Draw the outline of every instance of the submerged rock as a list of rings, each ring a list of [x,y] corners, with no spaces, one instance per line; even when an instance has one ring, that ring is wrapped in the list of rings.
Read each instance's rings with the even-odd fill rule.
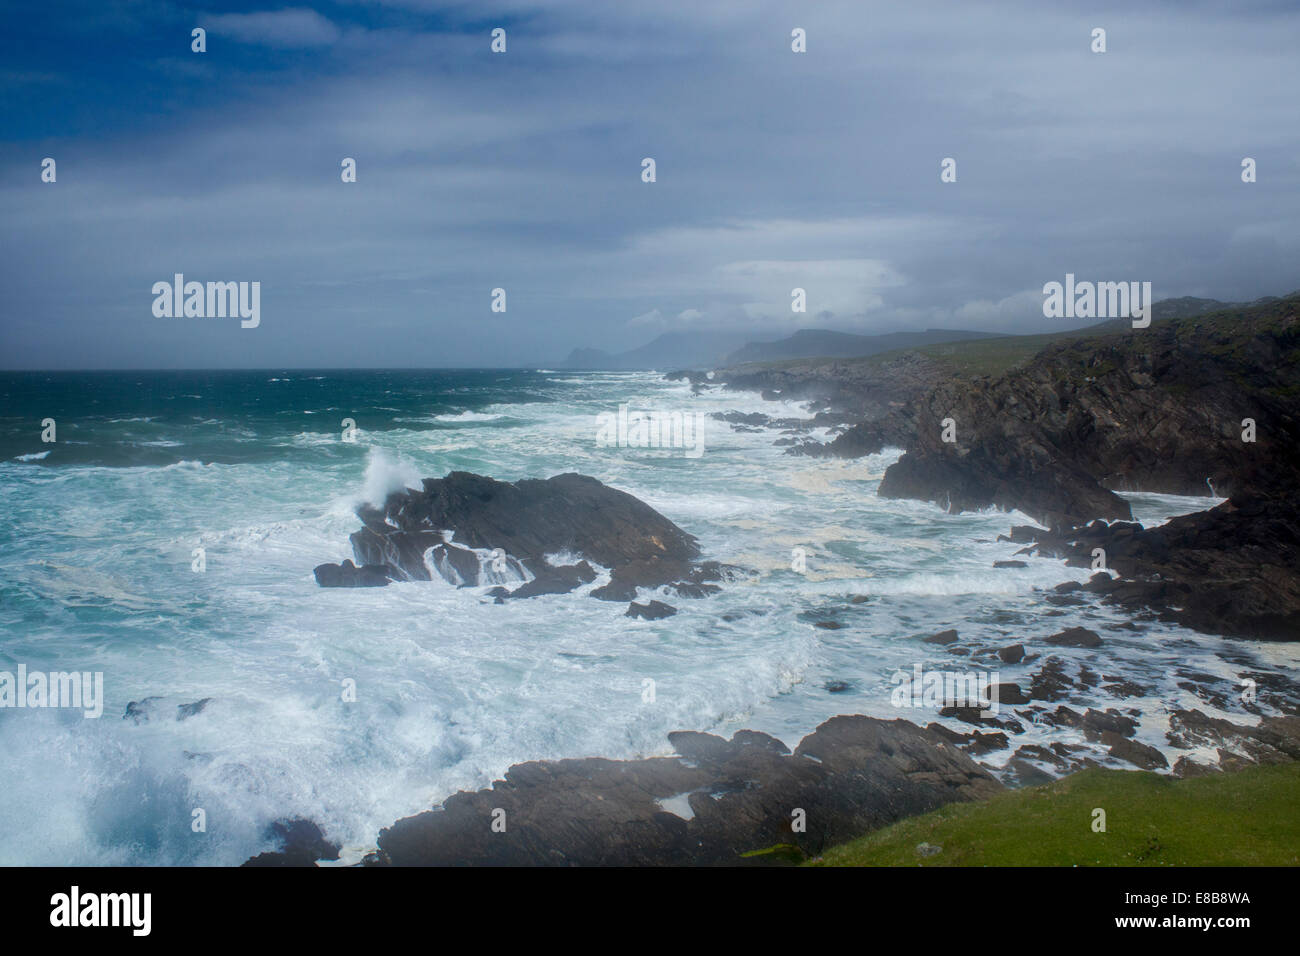
[[[655,620],[664,618],[677,614],[676,608],[663,602],[652,600],[646,604],[630,603],[624,616],[631,617],[637,617],[647,620]]]
[[[1058,646],[1089,648],[1099,647],[1102,643],[1100,636],[1095,632],[1089,629],[1077,626],[1068,628],[1045,638],[1046,643]]]
[[[214,698],[208,697],[191,703],[177,705],[176,721],[182,721],[201,713]]]
[[[130,719],[137,725],[143,722],[148,722],[158,715],[164,697],[158,696],[150,696],[137,701],[129,701],[123,716],[124,720]],[[215,698],[208,697],[189,703],[182,703],[176,706],[173,718],[177,721],[183,721],[202,712]]]
[[[956,642],[959,636],[957,629],[947,629],[945,630],[923,638],[923,642],[927,643],[942,644],[946,645]]]

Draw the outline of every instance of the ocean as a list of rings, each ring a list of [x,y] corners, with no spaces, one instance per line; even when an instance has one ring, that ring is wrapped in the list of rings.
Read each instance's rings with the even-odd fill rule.
[[[0,373],[0,670],[103,672],[105,701],[99,720],[70,709],[0,708],[0,864],[232,865],[270,847],[266,828],[275,819],[311,818],[344,847],[340,863],[357,862],[382,828],[462,790],[487,786],[513,763],[542,758],[667,755],[670,730],[764,730],[792,745],[833,714],[858,713],[930,723],[938,714],[890,702],[900,672],[994,666],[1000,680],[1024,683],[1039,664],[978,663],[915,638],[955,626],[967,648],[1035,642],[1070,625],[1091,627],[1106,639],[1102,649],[1051,649],[1057,655],[1144,688],[1138,696],[1071,703],[1136,711],[1140,740],[1166,750],[1167,712],[1183,706],[1253,724],[1232,694],[1247,674],[1294,673],[1300,648],[1219,638],[1148,620],[1129,630],[1130,615],[1095,605],[1052,607],[1042,591],[1091,572],[1032,557],[1025,568],[993,569],[1019,547],[995,539],[1026,516],[995,512],[948,515],[929,503],[877,499],[874,489],[898,450],[846,463],[786,455],[775,427],[736,428],[707,417],[701,455],[598,443],[599,423],[622,406],[660,414],[734,411],[810,419],[803,406],[664,380],[659,373],[584,373],[544,370],[291,370],[206,372]],[[319,589],[311,568],[350,557],[356,505],[456,469],[509,480],[579,471],[635,495],[698,538],[704,556],[758,572],[705,600],[665,597],[680,613],[659,621],[632,621],[618,605],[576,592],[494,604],[481,588],[456,588],[439,579],[372,589]],[[1129,494],[1137,519],[1148,524],[1213,505],[1216,499]],[[1092,746],[1073,730],[1028,725],[1015,744],[1060,740]],[[177,720],[177,706],[211,698],[199,712]],[[997,768],[1009,750],[980,758]]]

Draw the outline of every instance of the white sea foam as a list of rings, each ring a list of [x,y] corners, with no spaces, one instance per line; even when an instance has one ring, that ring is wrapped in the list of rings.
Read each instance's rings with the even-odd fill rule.
[[[368,453],[365,473],[359,501],[381,508],[390,494],[408,488],[418,489],[422,487],[422,475],[413,463],[400,455],[394,456],[380,446],[373,446]]]
[[[895,710],[888,699],[894,670],[984,666],[989,657],[959,656],[917,637],[955,626],[969,650],[1035,643],[1070,625],[1088,626],[1104,635],[1098,650],[1051,649],[1062,660],[1131,680],[1147,690],[1121,704],[1142,710],[1140,740],[1165,749],[1163,708],[1191,703],[1180,669],[1213,675],[1227,692],[1252,668],[1294,675],[1297,647],[1226,641],[1155,621],[1138,633],[1119,628],[1130,616],[1107,606],[1047,608],[1042,590],[1089,573],[1035,557],[1022,569],[994,569],[1019,548],[995,538],[1027,517],[993,512],[949,516],[933,505],[874,497],[889,454],[848,463],[785,456],[772,429],[736,433],[720,422],[704,456],[693,461],[615,455],[595,446],[594,416],[625,401],[638,407],[803,415],[799,406],[721,390],[701,394],[642,372],[590,376],[566,373],[562,400],[488,406],[481,414],[509,416],[519,427],[483,427],[469,417],[440,432],[403,429],[366,433],[366,444],[348,445],[335,433],[253,437],[277,451],[260,463],[121,468],[0,466],[1,653],[53,671],[60,664],[105,672],[106,720],[84,721],[49,712],[0,713],[0,774],[8,784],[0,814],[0,864],[236,863],[266,848],[267,823],[293,815],[317,820],[355,861],[382,828],[457,791],[487,786],[516,761],[601,754],[615,758],[668,753],[667,732],[685,727],[728,734],[747,726],[792,744],[835,713],[861,713],[928,723],[939,715]],[[762,571],[702,600],[667,597],[679,614],[630,626],[620,605],[589,597],[609,576],[573,593],[493,604],[481,588],[455,588],[440,580],[366,589],[319,589],[311,567],[353,557],[347,536],[359,527],[354,507],[455,469],[510,480],[581,470],[646,501],[698,537],[704,556]],[[1204,507],[1210,500],[1134,495],[1134,512],[1145,522]],[[1027,726],[1016,744],[1064,739],[1093,746],[1072,731]],[[162,697],[149,721],[121,720],[128,703]],[[1040,663],[998,665],[1000,680],[1025,684]],[[200,838],[189,829],[196,805],[221,822]],[[210,697],[214,701],[188,720],[175,720],[176,706]],[[807,548],[808,575],[791,569],[795,547]],[[341,681],[357,681],[356,703],[341,700]],[[1108,706],[1100,691],[1069,706]],[[196,547],[206,551],[206,571],[191,570]],[[1230,697],[1223,716],[1249,722]],[[643,698],[646,680],[654,681],[654,704]]]

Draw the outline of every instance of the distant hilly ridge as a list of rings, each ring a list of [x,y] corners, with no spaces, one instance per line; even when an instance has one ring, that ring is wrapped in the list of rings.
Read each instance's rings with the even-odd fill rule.
[[[565,369],[608,370],[613,371],[688,368],[709,368],[722,364],[726,356],[751,340],[750,335],[740,332],[682,331],[662,334],[649,343],[633,350],[614,354],[598,349],[576,349],[558,366]]]
[[[755,341],[749,333],[722,331],[681,331],[664,333],[639,348],[619,353],[589,348],[574,349],[558,367],[568,369],[623,371],[661,369],[704,369],[812,358],[862,358],[894,351],[956,342],[1010,337],[1014,335],[968,330],[936,329],[868,335],[821,329],[802,329],[787,337],[771,341]],[[1184,318],[1245,304],[1192,297],[1183,297],[1157,301],[1153,309],[1156,318]],[[1276,297],[1266,297],[1249,304],[1258,305],[1271,301]],[[1113,320],[1118,328],[1127,320]]]
[[[975,331],[930,329],[920,332],[899,332],[876,335],[862,335],[825,330],[805,329],[795,333],[790,337],[773,342],[748,344],[727,356],[724,364],[731,365],[802,358],[825,357],[849,358],[864,357],[893,350],[975,339],[999,337],[998,334]]]
[[[662,334],[651,342],[634,350],[614,354],[598,349],[575,349],[559,366],[566,369],[626,370],[711,368],[750,363],[816,357],[859,358],[895,350],[951,342],[1000,337],[996,334],[975,331],[931,329],[919,332],[899,332],[876,335],[864,335],[817,329],[804,329],[778,341],[754,342],[748,335],[731,332],[675,332]]]

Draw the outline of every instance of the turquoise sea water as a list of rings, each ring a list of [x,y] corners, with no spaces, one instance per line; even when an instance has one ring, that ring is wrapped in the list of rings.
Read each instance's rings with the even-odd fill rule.
[[[667,754],[669,730],[765,729],[792,744],[832,714],[857,712],[929,723],[938,715],[891,706],[892,679],[900,670],[984,667],[914,637],[957,626],[967,648],[1027,643],[1076,623],[1102,632],[1103,649],[1057,653],[1148,688],[1141,697],[1090,702],[1140,710],[1140,739],[1163,747],[1168,710],[1185,705],[1253,722],[1235,701],[1206,702],[1182,685],[1193,671],[1229,690],[1252,671],[1294,676],[1298,652],[1285,646],[1222,640],[1157,623],[1122,630],[1127,617],[1104,608],[1049,607],[1038,590],[1087,573],[1035,558],[1026,569],[993,569],[1017,548],[995,540],[1023,515],[947,515],[929,504],[879,500],[873,491],[897,451],[848,463],[785,456],[776,430],[740,431],[709,419],[704,453],[603,447],[597,440],[600,416],[629,407],[655,413],[740,410],[809,418],[800,406],[715,390],[699,395],[654,373],[296,370],[245,372],[0,373],[0,669],[103,671],[106,703],[98,721],[69,710],[0,709],[0,864],[235,864],[267,847],[266,824],[291,815],[316,819],[352,861],[372,845],[378,829],[462,789],[486,786],[513,762],[541,758]],[[667,598],[681,613],[654,623],[626,619],[622,607],[577,592],[494,605],[477,589],[457,589],[439,580],[362,590],[320,590],[311,567],[349,557],[356,504],[455,469],[511,480],[580,471],[640,497],[698,538],[705,555],[760,572],[706,600]],[[1207,506],[1209,500],[1135,494],[1134,511],[1146,523]],[[129,702],[152,698],[149,720],[122,719]],[[1029,726],[1019,740],[1070,739],[1067,732]],[[1023,682],[1036,665],[1001,666],[1000,680]],[[177,721],[176,705],[212,698],[200,714]],[[41,442],[43,420],[54,419],[57,441]],[[206,812],[206,833],[190,827],[196,808]],[[357,701],[342,700],[343,681],[356,681]],[[796,548],[806,552],[805,572],[791,570]],[[344,440],[344,418],[356,422],[355,441]],[[205,571],[192,571],[196,547],[205,554]]]

